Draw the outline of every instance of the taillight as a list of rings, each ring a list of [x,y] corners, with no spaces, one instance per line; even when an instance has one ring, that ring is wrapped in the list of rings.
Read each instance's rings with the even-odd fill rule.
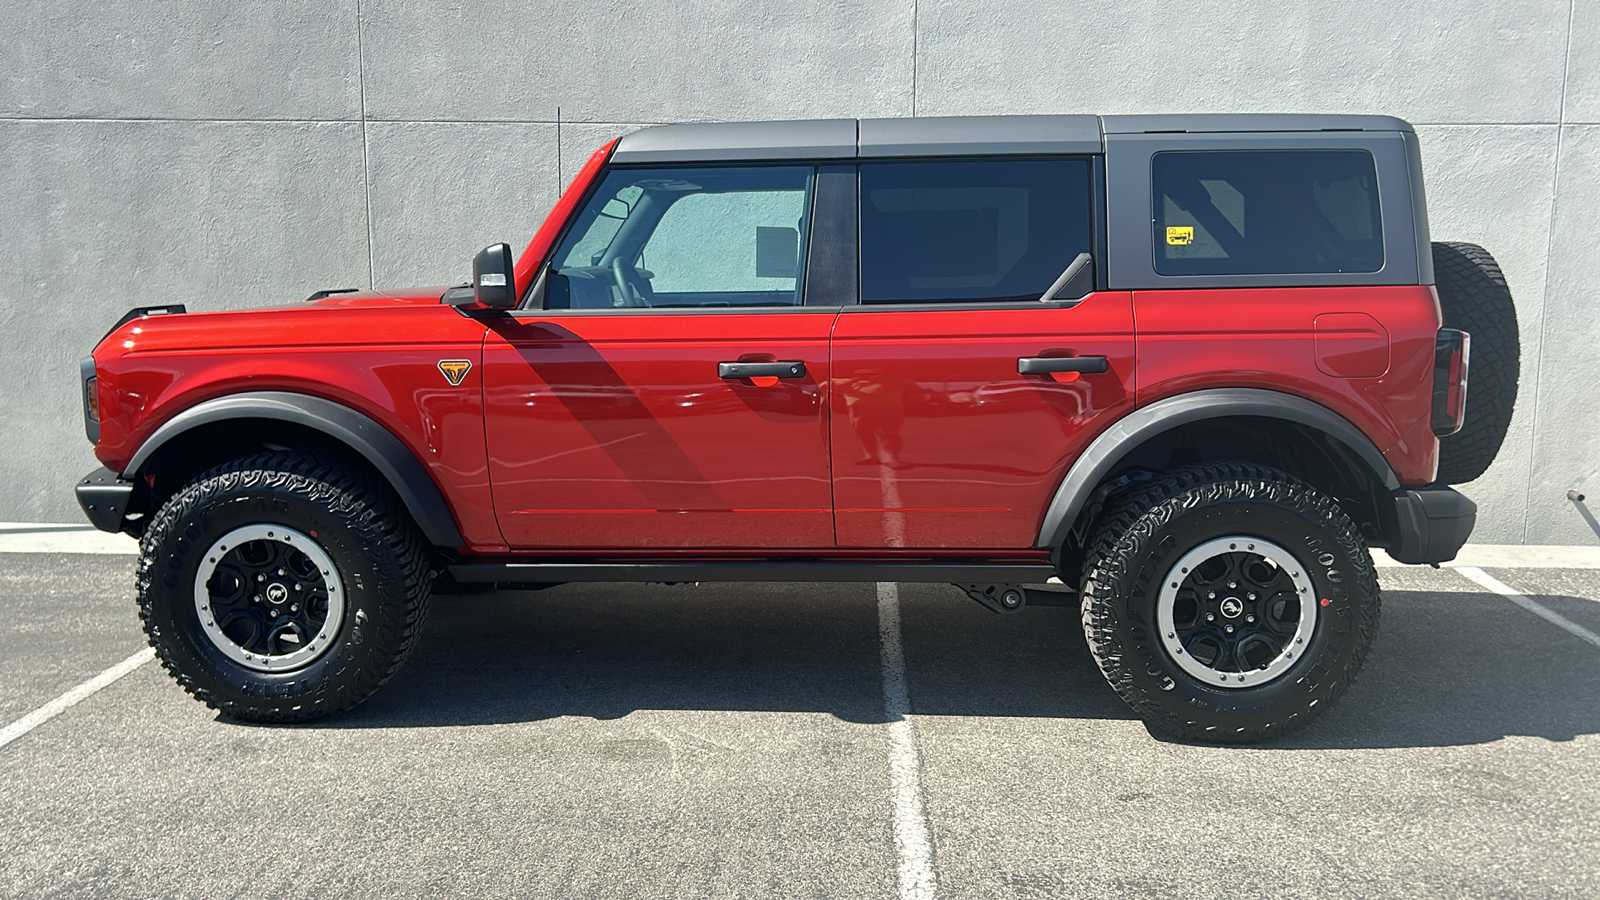
[[[1459,330],[1446,328],[1438,331],[1436,344],[1432,412],[1431,421],[1433,432],[1440,437],[1454,434],[1460,430],[1464,421],[1470,349],[1470,334]]]

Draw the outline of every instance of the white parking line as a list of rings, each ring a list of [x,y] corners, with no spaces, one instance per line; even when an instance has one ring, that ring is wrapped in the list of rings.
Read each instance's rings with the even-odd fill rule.
[[[1441,564],[1446,568],[1474,567],[1479,568],[1565,568],[1588,569],[1600,568],[1600,546],[1468,544],[1462,548],[1454,560]],[[1375,565],[1382,567],[1402,566],[1407,564],[1397,563],[1382,550],[1375,549],[1371,551]]]
[[[1597,647],[1600,647],[1600,635],[1593,632],[1570,620],[1494,578],[1476,567],[1458,567],[1456,571],[1476,583],[1507,598],[1514,603]]]
[[[64,693],[43,706],[0,729],[0,749],[133,671],[154,658],[154,649],[146,648]]]
[[[894,837],[899,857],[898,879],[900,900],[933,900],[936,888],[929,829],[920,792],[919,757],[910,717],[910,706],[901,636],[898,590],[895,583],[877,583],[884,707],[887,723]]]
[[[0,553],[137,554],[139,542],[126,535],[101,532],[87,525],[70,525],[43,523],[0,522]]]

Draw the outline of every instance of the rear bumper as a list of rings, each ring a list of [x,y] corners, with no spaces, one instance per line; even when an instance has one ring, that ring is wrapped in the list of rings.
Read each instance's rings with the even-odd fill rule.
[[[123,480],[115,473],[102,466],[85,476],[74,488],[77,500],[91,523],[99,530],[119,534],[123,529],[124,516],[134,486],[132,482]]]
[[[1396,540],[1387,553],[1398,562],[1415,564],[1422,563],[1441,563],[1454,559],[1471,534],[1476,518],[1476,506],[1472,501],[1449,487],[1404,489],[1394,494],[1397,523]]]

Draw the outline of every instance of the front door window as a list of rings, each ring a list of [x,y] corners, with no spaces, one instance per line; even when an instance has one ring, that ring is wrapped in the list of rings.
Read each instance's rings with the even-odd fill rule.
[[[792,167],[625,169],[611,171],[555,256],[546,289],[545,309],[583,309],[800,306],[812,168]]]

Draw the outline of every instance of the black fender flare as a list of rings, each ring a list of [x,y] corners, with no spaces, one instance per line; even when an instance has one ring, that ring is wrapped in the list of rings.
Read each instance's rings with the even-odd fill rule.
[[[1243,416],[1279,419],[1315,428],[1341,443],[1363,461],[1391,492],[1401,487],[1393,469],[1371,439],[1347,419],[1324,406],[1296,395],[1263,389],[1225,388],[1197,391],[1168,398],[1133,411],[1094,439],[1068,470],[1045,513],[1035,546],[1045,550],[1061,546],[1092,493],[1124,457],[1153,437],[1180,426],[1209,419]]]
[[[440,489],[418,458],[389,430],[361,412],[323,398],[298,393],[273,391],[242,393],[205,401],[181,412],[158,427],[138,449],[121,475],[130,481],[162,446],[196,427],[229,419],[264,418],[294,423],[319,431],[345,444],[372,464],[393,488],[425,536],[435,546],[450,548],[466,546]]]

